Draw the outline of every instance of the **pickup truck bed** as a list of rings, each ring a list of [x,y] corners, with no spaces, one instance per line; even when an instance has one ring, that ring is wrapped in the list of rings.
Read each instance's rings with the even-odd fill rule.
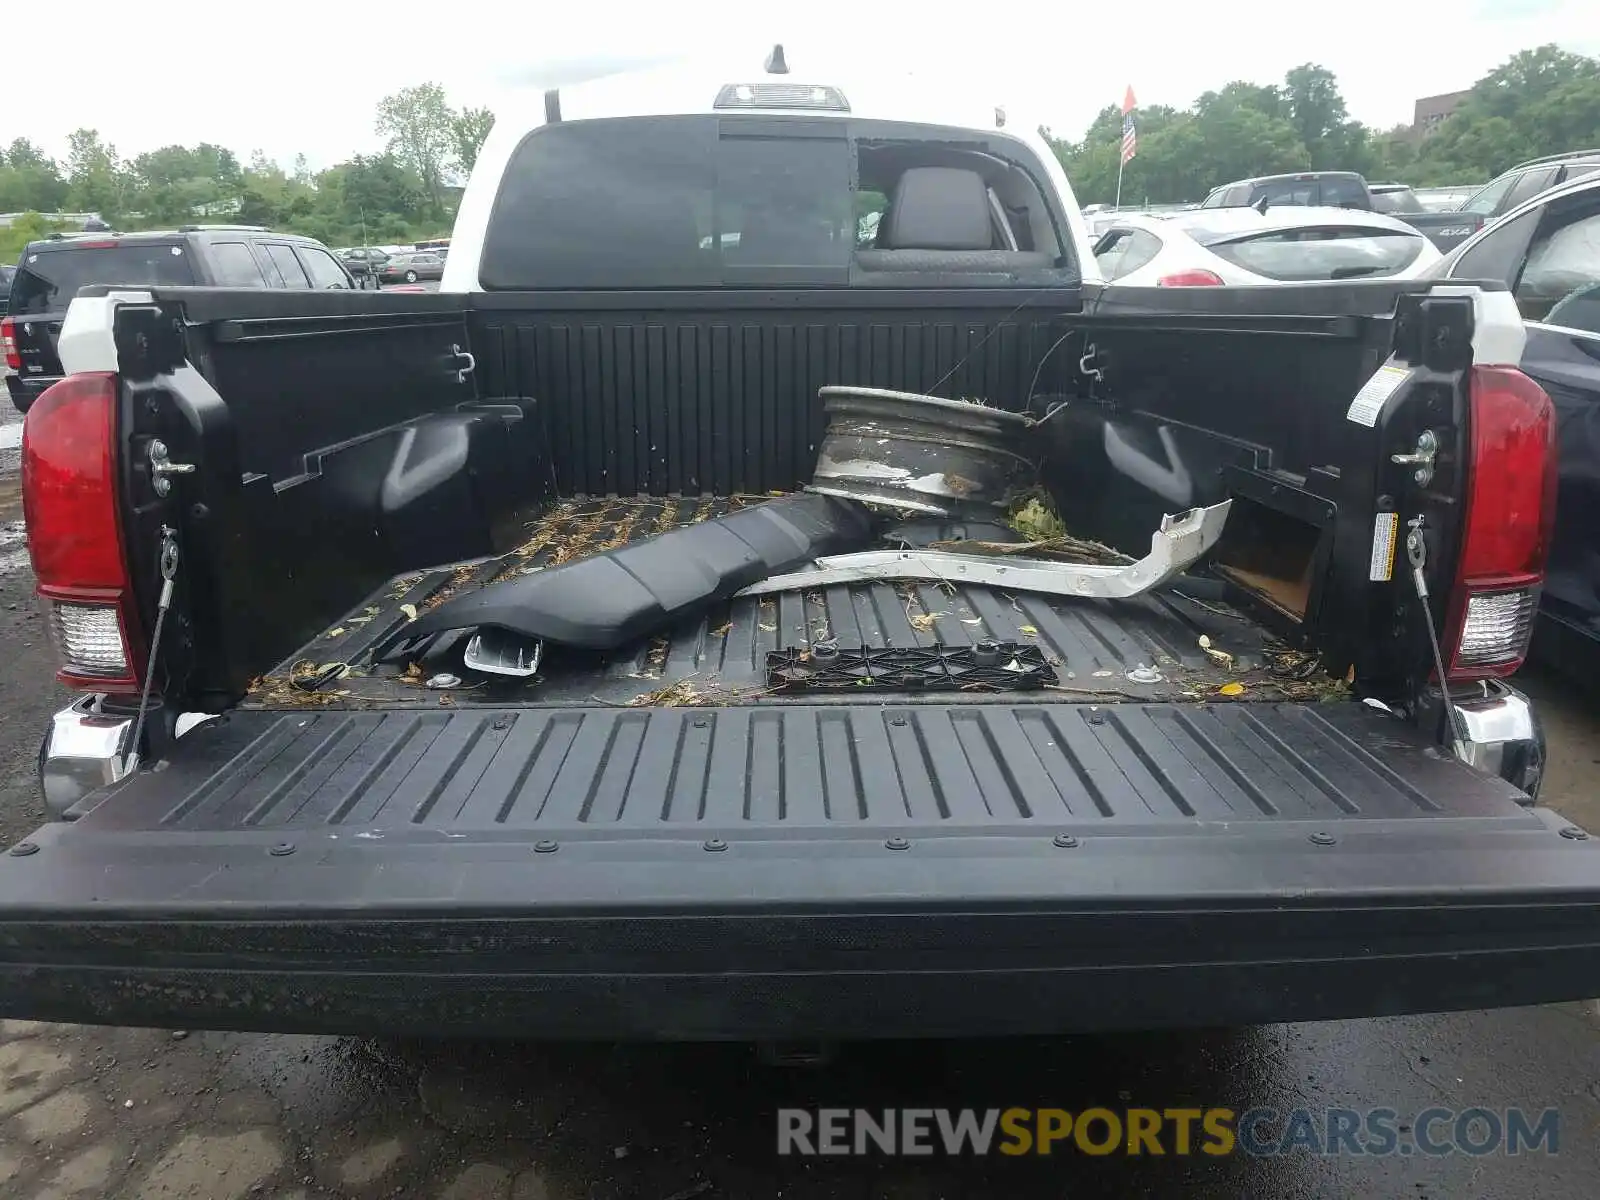
[[[1454,571],[1455,463],[1416,493],[1389,456],[1412,446],[1422,411],[1453,429],[1462,367],[1411,353],[1416,377],[1371,426],[1347,418],[1352,395],[1392,351],[1469,345],[1473,302],[1445,294],[1386,319],[1391,292],[1348,285],[1291,297],[1238,297],[1239,312],[1103,300],[1090,312],[1003,292],[819,300],[800,293],[619,297],[159,295],[120,311],[130,462],[158,431],[178,462],[196,464],[164,504],[135,476],[127,516],[133,571],[150,571],[169,515],[183,539],[159,756],[128,778],[93,788],[9,856],[0,877],[0,1015],[182,1027],[601,1038],[825,1038],[1006,1034],[1330,1018],[1536,1002],[1592,995],[1600,973],[1596,847],[1509,781],[1451,758],[1418,695],[1427,647],[1409,580],[1369,581],[1374,509],[1385,494],[1440,532],[1430,565],[1442,596]],[[816,388],[837,381],[998,397],[1015,409],[1073,398],[1041,435],[1052,495],[1073,532],[1133,552],[1164,513],[1231,497],[1234,507],[1208,583],[1116,605],[1041,599],[986,589],[855,587],[723,607],[605,660],[552,653],[539,684],[433,690],[414,680],[459,669],[458,644],[375,663],[370,649],[444,593],[798,486],[810,477],[819,436]],[[761,649],[806,646],[822,627],[873,644],[1031,638],[1049,656],[1058,688],[1007,694],[766,695]],[[363,672],[304,692],[290,680],[333,662]],[[1349,668],[1362,695],[1393,703],[1393,713],[1346,698]],[[1536,758],[1498,764],[1536,785]],[[1126,676],[1143,663],[1165,678],[1144,686]],[[117,713],[63,717],[76,731]],[[221,714],[192,729],[179,711]]]
[[[446,633],[425,642],[409,654],[374,662],[374,656],[412,617],[476,588],[695,522],[765,498],[608,498],[566,500],[528,522],[529,537],[507,554],[396,576],[255,684],[244,702],[247,708],[365,708],[377,705],[538,705],[786,702],[768,688],[766,654],[830,639],[852,647],[970,646],[985,640],[1039,645],[1064,697],[1149,700],[1211,697],[1225,683],[1243,683],[1248,699],[1302,699],[1338,690],[1308,681],[1316,663],[1274,642],[1259,626],[1220,600],[1191,597],[1180,588],[1130,601],[1113,602],[1040,596],[972,585],[854,584],[740,600],[710,608],[693,620],[613,655],[549,648],[538,682],[481,679],[467,687],[430,691],[423,683],[437,673],[461,674],[462,636]],[[296,685],[316,668],[343,663],[355,671],[310,691]],[[1128,676],[1142,667],[1158,670],[1160,681],[1140,684]],[[1233,662],[1225,667],[1201,648],[1202,635]],[[1191,589],[1215,589],[1215,582],[1192,581]],[[1003,701],[1009,693],[963,697]]]
[[[184,735],[163,766],[87,803],[70,826],[47,827],[0,878],[5,921],[0,987],[25,989],[31,1010],[81,1020],[114,994],[118,1019],[221,1027],[498,1034],[530,1028],[555,1037],[778,1038],[925,1036],[1333,1017],[1516,999],[1519,967],[1563,961],[1579,976],[1600,964],[1592,918],[1593,856],[1517,789],[1451,761],[1405,723],[1300,677],[1299,660],[1226,604],[1169,594],[1116,603],[1015,596],[988,588],[858,586],[736,602],[605,660],[574,652],[548,659],[539,682],[436,691],[422,679],[459,665],[460,639],[443,636],[413,659],[374,665],[369,649],[448,594],[727,510],[736,500],[568,500],[532,522],[530,539],[504,555],[397,577],[255,687],[243,706]],[[1058,673],[1057,693],[783,697],[764,688],[764,653],[827,633],[871,646],[1037,639]],[[296,665],[348,662],[362,673],[307,692],[291,684]],[[1198,647],[1202,632],[1237,658],[1226,671]],[[1162,684],[1133,684],[1128,669],[1156,663]],[[1230,702],[1216,688],[1236,679],[1247,691]],[[918,613],[945,613],[926,631],[911,622]]]

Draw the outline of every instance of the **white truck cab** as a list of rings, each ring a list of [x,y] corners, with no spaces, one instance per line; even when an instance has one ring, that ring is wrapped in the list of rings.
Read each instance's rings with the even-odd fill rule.
[[[945,285],[1048,287],[1100,279],[1076,199],[1058,160],[1032,122],[913,76],[815,77],[800,64],[791,75],[780,46],[762,67],[755,55],[731,66],[651,69],[545,93],[525,109],[501,114],[482,148],[459,209],[441,291],[458,293],[507,288],[636,287],[794,284],[800,286],[911,284],[932,273]]]

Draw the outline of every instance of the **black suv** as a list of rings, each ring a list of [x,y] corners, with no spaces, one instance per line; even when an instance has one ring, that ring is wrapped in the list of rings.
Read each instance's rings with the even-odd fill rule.
[[[272,232],[261,226],[185,225],[174,231],[127,233],[105,232],[57,235],[26,245],[16,266],[3,331],[8,364],[15,370],[5,379],[14,405],[24,413],[35,398],[64,373],[55,346],[68,305],[81,287],[92,284],[317,289],[352,289],[355,285],[350,273],[323,244],[307,237]]]

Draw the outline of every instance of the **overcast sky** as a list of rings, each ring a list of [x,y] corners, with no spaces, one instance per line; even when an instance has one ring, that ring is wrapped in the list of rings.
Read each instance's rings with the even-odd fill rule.
[[[1183,2],[1109,0],[910,3],[808,0],[779,5],[721,0],[668,0],[664,3],[454,0],[438,5],[380,3],[376,0],[276,0],[268,5],[207,5],[183,17],[114,4],[73,3],[71,35],[40,39],[37,61],[14,62],[0,137],[28,136],[63,158],[69,130],[94,127],[126,157],[166,144],[211,141],[235,150],[243,162],[256,147],[287,166],[303,151],[315,169],[379,147],[372,112],[383,94],[429,79],[442,83],[453,101],[503,110],[524,92],[687,56],[726,55],[757,70],[772,41],[784,41],[795,77],[822,83],[807,64],[842,62],[855,72],[881,65],[949,74],[950,85],[1005,106],[1014,117],[1076,139],[1096,112],[1132,83],[1140,104],[1188,105],[1197,94],[1237,78],[1276,83],[1294,65],[1313,60],[1336,72],[1353,116],[1381,128],[1409,120],[1416,97],[1464,88],[1515,51],[1548,42],[1600,57],[1600,0],[1346,0],[1308,5],[1286,0]],[[36,69],[51,73],[48,86],[25,82]]]

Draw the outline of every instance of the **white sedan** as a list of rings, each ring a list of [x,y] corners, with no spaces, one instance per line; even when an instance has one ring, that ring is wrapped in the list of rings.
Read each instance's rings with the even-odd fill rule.
[[[1440,252],[1414,227],[1384,214],[1346,209],[1285,205],[1263,211],[1253,207],[1200,209],[1164,217],[1125,215],[1108,227],[1095,243],[1095,257],[1107,282],[1123,286],[1201,286],[1278,285],[1360,279],[1415,278],[1428,274],[1442,259]]]

